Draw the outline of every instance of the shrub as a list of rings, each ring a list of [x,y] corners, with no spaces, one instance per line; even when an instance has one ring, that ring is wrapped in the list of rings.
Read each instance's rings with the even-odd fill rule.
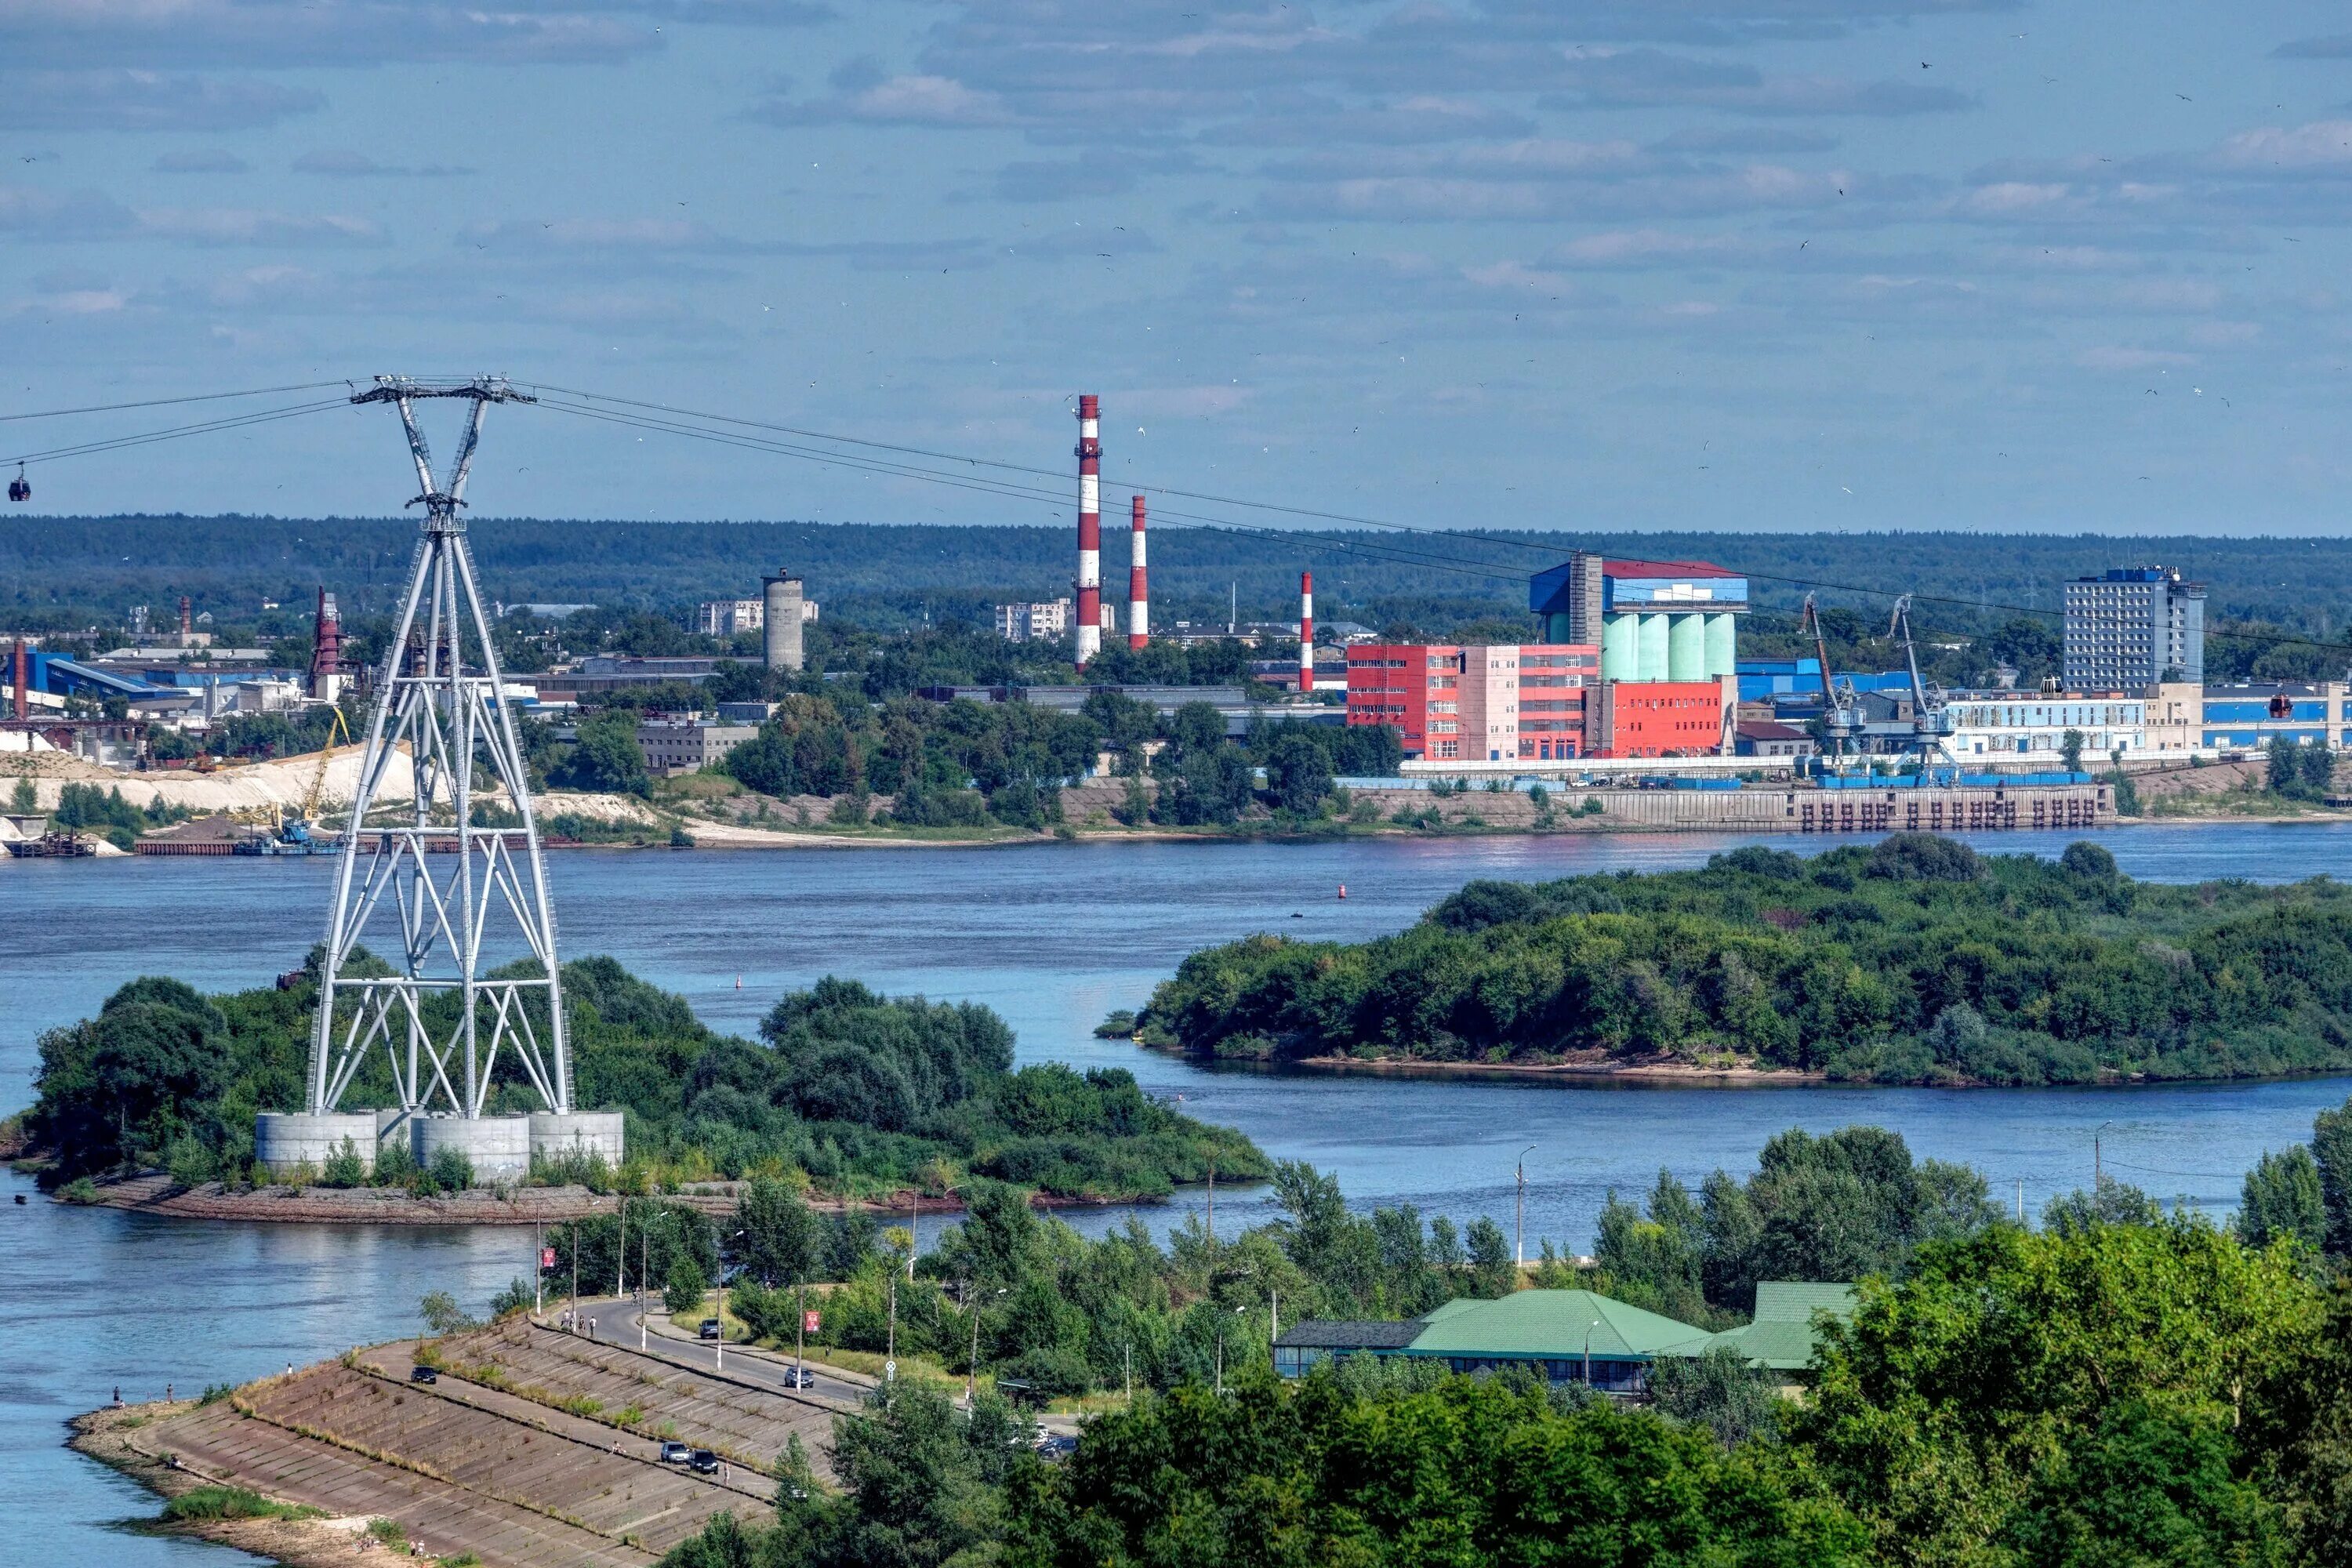
[[[474,1184],[475,1173],[469,1158],[461,1151],[448,1146],[435,1151],[426,1173],[435,1187],[444,1191],[463,1191]]]
[[[708,1293],[709,1283],[702,1269],[690,1256],[681,1253],[672,1263],[664,1285],[664,1302],[674,1314],[699,1309]]]
[[[324,1517],[324,1510],[312,1507],[278,1502],[245,1488],[215,1485],[197,1488],[167,1501],[162,1517],[173,1521],[256,1519],[298,1520]]]
[[[367,1178],[367,1168],[353,1142],[346,1137],[329,1157],[320,1173],[320,1184],[331,1188],[352,1188],[363,1185]]]

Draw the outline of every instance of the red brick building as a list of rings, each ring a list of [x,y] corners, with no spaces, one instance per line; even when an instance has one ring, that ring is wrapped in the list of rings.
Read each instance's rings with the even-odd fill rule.
[[[1389,724],[1398,729],[1406,758],[1433,761],[1565,761],[1588,753],[1586,705],[1599,668],[1599,648],[1581,645],[1458,645],[1356,644],[1348,649],[1348,723]]]

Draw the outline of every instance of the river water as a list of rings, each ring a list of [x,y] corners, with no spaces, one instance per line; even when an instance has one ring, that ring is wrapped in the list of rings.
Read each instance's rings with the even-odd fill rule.
[[[2090,1181],[2094,1133],[2116,1174],[2214,1213],[2233,1205],[2241,1174],[2262,1152],[2306,1138],[2315,1111],[2346,1100],[2343,1079],[2223,1087],[2007,1090],[1644,1087],[1339,1079],[1206,1070],[1089,1034],[1111,1008],[1134,1006],[1193,948],[1260,931],[1351,940],[1400,929],[1466,879],[1687,866],[1750,839],[1702,836],[1568,836],[1541,839],[1379,839],[1309,845],[1083,843],[972,850],[562,852],[549,858],[565,954],[609,953],[654,984],[682,993],[715,1026],[749,1032],[779,993],[827,973],[996,1008],[1017,1029],[1021,1059],[1123,1065],[1193,1115],[1239,1127],[1268,1152],[1336,1171],[1351,1198],[1512,1224],[1514,1161],[1526,1147],[1528,1251],[1544,1236],[1584,1251],[1607,1191],[1645,1189],[1662,1165],[1694,1182],[1713,1167],[1746,1172],[1772,1132],[1866,1121],[1898,1129],[1917,1152],[1974,1164],[2003,1201],[2029,1208]],[[32,1200],[0,1209],[0,1461],[21,1500],[3,1557],[37,1563],[106,1559],[117,1568],[235,1559],[213,1547],[100,1532],[108,1521],[153,1511],[143,1490],[59,1448],[60,1421],[121,1391],[131,1399],[251,1376],[414,1330],[417,1298],[437,1288],[477,1304],[530,1265],[528,1236],[490,1229],[367,1231],[337,1227],[184,1223],[51,1205],[9,1173],[0,1183]],[[323,926],[331,861],[136,858],[0,863],[0,1110],[28,1103],[40,1031],[88,1015],[131,974],[170,973],[207,991],[255,986],[299,963]],[[2352,875],[2352,824],[2131,827],[2100,837],[2131,875],[2160,880]],[[1975,840],[1981,850],[2056,855],[2074,835],[2000,834]],[[1261,1192],[1220,1193],[1220,1225],[1263,1217]],[[1145,1212],[1160,1230],[1202,1203],[1195,1192]],[[1125,1219],[1124,1211],[1083,1211],[1069,1217],[1089,1232]],[[1771,839],[1801,853],[1840,841]]]

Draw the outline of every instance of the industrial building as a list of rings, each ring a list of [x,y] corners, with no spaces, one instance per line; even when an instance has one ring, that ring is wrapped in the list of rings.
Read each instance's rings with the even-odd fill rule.
[[[695,719],[652,719],[639,722],[636,736],[649,775],[670,776],[698,772],[719,763],[735,748],[757,737],[758,725]]]
[[[2294,745],[2352,746],[2352,687],[2342,681],[2321,682],[2261,682],[2197,688],[2197,746],[2213,752],[2254,750],[2281,738]]]
[[[2114,569],[2064,584],[2063,679],[2068,690],[2139,691],[2166,681],[2202,682],[2204,586],[2184,582],[2179,572],[2160,566]]]
[[[1472,1375],[1525,1368],[1555,1384],[1583,1385],[1630,1400],[1647,1396],[1650,1369],[1660,1361],[1696,1359],[1717,1348],[1734,1348],[1751,1366],[1798,1375],[1812,1367],[1817,1314],[1845,1321],[1853,1314],[1853,1291],[1850,1285],[1796,1281],[1759,1281],[1753,1321],[1739,1328],[1716,1333],[1585,1289],[1521,1289],[1495,1300],[1455,1299],[1415,1319],[1394,1321],[1308,1321],[1278,1336],[1272,1352],[1277,1374],[1297,1378],[1322,1363],[1353,1355],[1441,1362],[1452,1372]]]
[[[1359,643],[1348,647],[1348,723],[1396,727],[1406,759],[1431,762],[1562,762],[1587,759],[1686,757],[1727,752],[1737,706],[1733,676],[1688,682],[1612,680],[1605,677],[1606,651],[1590,644],[1453,645]]]
[[[1568,562],[1537,574],[1530,582],[1529,607],[1543,619],[1546,638],[1553,644],[1597,644],[1601,650],[1601,678],[1605,681],[1669,681],[1685,683],[1717,679],[1736,674],[1737,620],[1749,610],[1747,578],[1711,563],[1610,561],[1594,552],[1576,552]]]

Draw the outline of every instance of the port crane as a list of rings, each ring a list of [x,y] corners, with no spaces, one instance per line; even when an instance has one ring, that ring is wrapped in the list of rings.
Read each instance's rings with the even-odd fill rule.
[[[1861,734],[1862,723],[1856,694],[1849,688],[1841,690],[1834,683],[1826,649],[1825,636],[1813,594],[1805,595],[1800,616],[1800,636],[1810,630],[1813,637],[1823,702],[1822,718],[1824,742],[1832,760],[1841,758]]]
[[[1909,731],[1909,747],[1924,767],[1933,763],[1939,754],[1948,762],[1952,761],[1948,742],[1956,731],[1956,722],[1940,692],[1931,694],[1921,680],[1909,615],[1913,596],[1907,593],[1896,597],[1891,616],[1888,637],[1899,639],[1905,651],[1913,697],[1913,710]]]

